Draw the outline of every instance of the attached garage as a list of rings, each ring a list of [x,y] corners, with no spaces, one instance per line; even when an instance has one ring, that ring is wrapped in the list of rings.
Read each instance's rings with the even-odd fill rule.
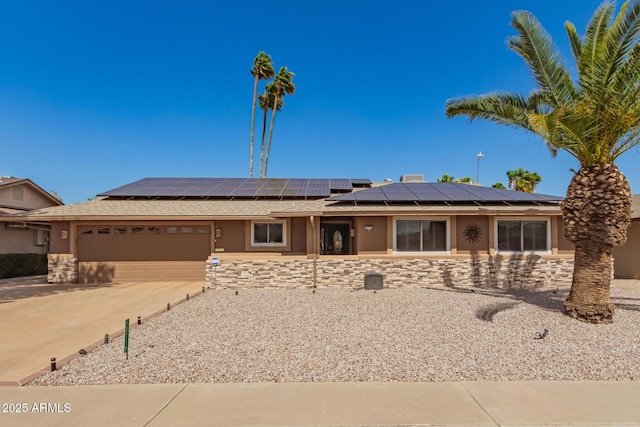
[[[78,267],[79,281],[83,283],[140,280],[205,280],[205,261],[211,253],[211,223],[172,223],[122,223],[88,224],[78,225],[77,231]]]

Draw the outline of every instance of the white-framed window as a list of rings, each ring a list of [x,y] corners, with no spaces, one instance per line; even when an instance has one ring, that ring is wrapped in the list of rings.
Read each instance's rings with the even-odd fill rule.
[[[541,218],[496,218],[495,223],[495,249],[500,253],[528,252],[543,253],[550,253],[551,249],[550,226],[550,220],[546,217]]]
[[[399,217],[394,219],[394,252],[399,253],[422,253],[445,254],[450,253],[450,233],[449,218],[445,217]]]
[[[286,246],[286,221],[282,220],[275,220],[273,221],[252,221],[251,228],[251,246]]]

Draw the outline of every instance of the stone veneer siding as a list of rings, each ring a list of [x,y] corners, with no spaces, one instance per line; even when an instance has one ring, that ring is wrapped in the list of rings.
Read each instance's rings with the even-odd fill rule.
[[[48,254],[48,274],[47,279],[48,283],[76,283],[78,279],[78,260],[71,254]]]
[[[364,286],[364,274],[372,271],[383,275],[384,288],[415,287],[427,286],[515,288],[553,286],[567,286],[571,284],[573,269],[573,258],[542,258],[533,254],[522,256],[497,256],[486,259],[479,259],[472,257],[465,259],[394,258],[380,259],[318,259],[316,268],[317,286],[322,288],[335,287],[358,288]],[[208,260],[206,270],[206,282],[208,286],[218,288],[309,288],[313,286],[314,259],[280,259],[276,260],[223,260],[215,269]]]

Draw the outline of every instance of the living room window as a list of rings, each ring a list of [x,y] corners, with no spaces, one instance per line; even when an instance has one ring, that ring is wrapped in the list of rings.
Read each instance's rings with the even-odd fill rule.
[[[449,244],[448,219],[444,218],[425,218],[415,219],[396,219],[395,224],[395,243],[394,248],[396,252],[422,252],[445,253],[449,251]]]
[[[251,246],[286,246],[286,221],[253,221],[251,229]]]
[[[497,242],[496,249],[500,252],[548,252],[550,249],[549,219],[501,219],[496,221],[496,238]]]

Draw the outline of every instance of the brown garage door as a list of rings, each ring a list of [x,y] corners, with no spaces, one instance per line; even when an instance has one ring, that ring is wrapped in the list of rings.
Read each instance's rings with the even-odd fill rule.
[[[164,224],[162,225],[90,225],[78,227],[78,244],[79,278],[80,282],[99,282],[137,280],[204,280],[206,259],[211,253],[210,225],[178,224]]]

